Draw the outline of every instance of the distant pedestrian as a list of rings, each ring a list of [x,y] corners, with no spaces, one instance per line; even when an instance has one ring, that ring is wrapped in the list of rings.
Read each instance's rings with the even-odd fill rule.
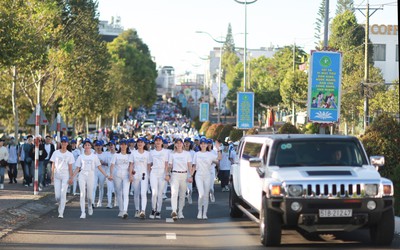
[[[235,152],[232,147],[231,149],[226,141],[223,145],[222,151],[222,155],[221,159],[219,163],[219,169],[218,176],[221,182],[221,184],[222,192],[226,192],[230,191],[229,186],[229,181],[231,166],[236,156]]]
[[[98,186],[98,201],[96,205],[96,207],[102,207],[102,203],[104,195],[104,189],[105,179],[106,181],[105,175],[102,174],[99,169],[96,169],[95,172],[94,188],[93,193],[93,201],[95,204],[96,194],[96,190]],[[95,153],[98,157],[102,166],[102,167],[105,171],[108,167],[107,158],[107,154],[103,152],[103,143],[100,139],[95,142]]]
[[[16,183],[17,183],[18,169],[18,163],[20,155],[20,146],[18,142],[16,141],[14,137],[11,137],[10,140],[8,147],[7,145],[8,155],[9,153],[8,163],[9,171],[8,169],[9,184]]]
[[[115,145],[115,141],[114,140],[110,140],[110,141],[107,145],[107,151],[103,153],[107,154],[106,155],[107,166],[106,168],[103,164],[102,167],[105,172],[109,177],[111,174],[110,170],[111,162],[111,161],[113,157],[116,153]],[[115,191],[113,181],[107,178],[106,177],[107,189],[107,208],[111,209],[112,208],[113,208],[112,196]],[[117,205],[117,198],[115,197],[114,207],[115,206]]]
[[[69,185],[73,184],[74,175],[73,170],[73,165],[75,161],[73,154],[67,150],[68,142],[68,137],[62,135],[61,140],[61,149],[54,151],[50,160],[52,163],[52,170],[51,179],[54,184],[54,190],[56,202],[58,203],[58,211],[59,213],[58,218],[63,218],[64,211],[66,202],[66,196],[67,190]]]
[[[180,138],[175,139],[174,150],[170,155],[169,160],[169,164],[168,168],[171,175],[167,177],[167,180],[170,181],[171,189],[171,201],[172,211],[171,216],[174,221],[178,219],[184,219],[183,210],[185,203],[185,199],[187,187],[187,182],[193,182],[193,178],[191,175],[188,179],[188,174],[191,170],[192,158],[189,152],[183,150],[183,140]],[[179,204],[177,203],[179,199]],[[179,205],[179,210],[177,209]]]
[[[81,151],[78,147],[77,149],[77,141],[74,139],[73,138],[70,142],[70,149],[72,154],[73,154],[75,162],[73,165],[73,172],[75,172],[76,166],[76,161],[81,153]],[[79,194],[77,192],[78,182],[79,173],[78,173],[74,176],[73,181],[71,193],[72,195],[73,193],[74,196]]]
[[[4,189],[4,178],[5,170],[7,166],[7,163],[9,156],[7,148],[4,145],[4,139],[2,138],[0,138],[0,189]]]
[[[217,164],[213,162],[211,163],[212,167],[210,169],[211,176],[210,189],[209,197],[211,202],[215,202],[214,185],[214,180],[215,182]],[[212,139],[208,139],[207,144],[208,142],[208,150],[217,157],[218,153],[216,149],[217,147],[219,151],[219,147],[221,143],[219,140],[215,141],[216,148],[214,148]]]
[[[24,185],[28,187],[33,185],[34,171],[34,167],[33,160],[34,160],[31,156],[31,152],[34,147],[33,142],[33,137],[32,135],[28,135],[25,142],[22,146],[21,158],[24,162],[24,170],[25,168],[24,175],[25,183]]]
[[[49,135],[48,134],[45,138],[45,141],[44,148],[47,153],[47,155],[45,159],[43,164],[44,166],[43,177],[43,181],[42,185],[44,186],[48,186],[51,182],[52,165],[49,161],[52,155],[55,151],[56,150],[55,146],[53,142],[53,138]]]
[[[217,151],[217,155],[207,149],[208,140],[204,138],[200,140],[200,151],[196,152],[194,156],[193,163],[193,167],[192,172],[196,171],[196,179],[198,194],[198,212],[197,219],[207,219],[208,204],[209,199],[210,187],[214,180],[214,176],[212,173],[213,163],[217,163],[221,158],[221,153],[218,146]]]
[[[131,153],[130,160],[131,165],[132,163],[133,170],[135,173],[133,180],[134,197],[135,213],[135,217],[139,217],[143,220],[146,216],[145,214],[147,202],[147,193],[149,181],[150,163],[150,155],[149,151],[145,150],[146,140],[143,136],[137,139],[137,150]]]
[[[85,206],[86,198],[87,194],[88,206],[88,214],[91,215],[93,214],[93,206],[92,208],[93,200],[93,195],[94,181],[95,169],[102,165],[101,164],[97,156],[92,151],[92,145],[90,139],[86,138],[83,142],[84,152],[78,158],[76,162],[76,169],[73,175],[76,175],[79,171],[79,176],[80,200],[81,214],[80,218],[85,220],[86,216]]]
[[[36,140],[40,141],[37,143],[39,144],[38,148],[39,152],[38,159],[38,177],[39,191],[42,191],[43,186],[44,174],[44,162],[47,156],[47,153],[45,149],[44,148],[44,144],[42,140],[42,136],[40,135],[38,135],[36,138]],[[30,157],[35,160],[35,152],[36,148],[34,147],[32,147],[30,153]]]

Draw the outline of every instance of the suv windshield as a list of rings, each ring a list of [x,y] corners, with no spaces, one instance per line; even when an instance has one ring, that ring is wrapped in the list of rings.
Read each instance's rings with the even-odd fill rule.
[[[367,160],[363,156],[360,145],[354,141],[334,140],[325,141],[317,140],[295,140],[293,141],[282,141],[277,145],[276,150],[275,159],[271,159],[273,164],[281,167],[290,166],[362,166],[363,164],[367,164]]]

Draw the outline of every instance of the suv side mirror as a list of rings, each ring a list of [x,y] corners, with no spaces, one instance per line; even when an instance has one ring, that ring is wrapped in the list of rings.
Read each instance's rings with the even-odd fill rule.
[[[384,156],[371,156],[370,159],[371,164],[374,166],[375,166],[376,170],[379,170],[380,167],[384,166],[385,162]]]
[[[250,167],[253,167],[258,168],[262,166],[262,159],[260,158],[249,158]]]

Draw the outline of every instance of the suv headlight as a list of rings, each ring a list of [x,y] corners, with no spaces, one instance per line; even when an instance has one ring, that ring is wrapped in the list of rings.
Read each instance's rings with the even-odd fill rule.
[[[288,188],[288,192],[289,196],[294,197],[299,197],[303,194],[303,190],[302,185],[290,185]]]
[[[366,184],[365,187],[365,192],[367,196],[376,196],[378,193],[378,185],[376,184]]]

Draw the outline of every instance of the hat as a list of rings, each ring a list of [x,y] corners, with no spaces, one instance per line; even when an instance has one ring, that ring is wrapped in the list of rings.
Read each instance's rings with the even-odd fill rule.
[[[191,138],[187,137],[184,139],[184,142],[191,142]]]
[[[208,140],[204,138],[203,138],[201,139],[200,140],[200,145],[202,143],[206,143],[207,145],[208,141]]]
[[[75,144],[78,142],[74,139],[72,139],[70,143],[72,144],[76,143]]]
[[[183,142],[182,138],[176,138],[174,142],[177,143],[179,141],[183,143]]]
[[[138,143],[140,141],[146,143],[147,142],[146,138],[142,137],[139,137],[137,140]]]
[[[211,139],[207,139],[207,143],[210,144],[214,143],[213,142],[213,140]]]
[[[83,141],[83,145],[87,143],[92,144],[91,140],[88,138],[87,138]]]
[[[62,136],[61,138],[61,142],[69,142],[69,140],[67,136]]]
[[[163,140],[163,144],[168,144],[169,143],[167,139],[163,139],[162,142]]]
[[[112,144],[115,145],[116,144],[114,140],[110,140],[108,144],[108,145]]]
[[[131,139],[128,139],[128,143],[135,143],[136,142],[133,138],[129,138]]]
[[[102,146],[103,144],[104,143],[100,140],[98,140],[95,142],[95,146]]]
[[[163,141],[163,137],[161,136],[155,136],[154,139],[155,142],[158,138],[159,139]]]
[[[195,142],[197,140],[199,140],[199,136],[195,136],[194,138]]]
[[[121,139],[119,143],[120,144],[128,144],[128,140],[124,139]]]

